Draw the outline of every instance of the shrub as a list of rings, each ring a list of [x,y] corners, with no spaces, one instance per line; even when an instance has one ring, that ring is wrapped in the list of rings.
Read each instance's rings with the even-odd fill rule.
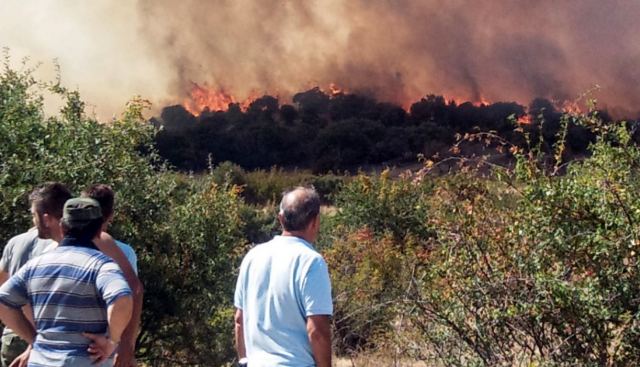
[[[403,283],[405,276],[403,269],[405,258],[398,248],[396,241],[389,235],[378,237],[365,227],[357,231],[347,233],[343,236],[335,238],[334,245],[325,250],[325,257],[330,267],[335,307],[333,321],[335,330],[334,338],[338,354],[351,354],[361,351],[376,350],[387,338],[398,312],[397,301],[402,290],[397,286]]]
[[[414,179],[400,178],[394,181],[381,178],[359,177],[345,187],[335,200],[339,211],[331,220],[332,231],[323,241],[335,288],[336,332],[340,351],[389,345],[403,354],[436,365],[459,366],[492,366],[497,365],[610,366],[638,364],[640,340],[640,279],[637,260],[640,207],[637,199],[640,150],[632,141],[629,128],[624,124],[602,124],[596,115],[562,117],[559,139],[552,147],[553,158],[536,148],[523,154],[516,146],[512,150],[517,160],[515,168],[498,170],[483,178],[477,171],[469,170],[443,178],[422,177],[423,183],[417,186]],[[572,124],[589,127],[598,134],[589,158],[567,164],[563,161],[564,133]]]
[[[406,179],[392,180],[386,171],[378,177],[359,175],[345,185],[335,198],[337,213],[324,219],[319,246],[324,251],[331,273],[335,307],[334,322],[337,351],[341,353],[352,353],[362,350],[376,350],[389,339],[397,319],[401,313],[400,301],[410,278],[409,264],[414,256],[427,247],[433,233],[429,225],[427,207],[421,204],[430,193],[431,187],[428,183],[413,182]]]
[[[216,166],[211,172],[211,175],[213,179],[217,184],[221,185],[226,183],[230,183],[237,186],[241,186],[245,185],[246,181],[245,177],[246,173],[241,167],[229,161],[225,161]]]
[[[636,249],[638,202],[632,193],[638,192],[637,182],[640,152],[631,140],[626,126],[606,127],[594,116],[564,116],[564,127],[576,122],[597,127],[600,131],[598,140],[591,148],[592,156],[586,160],[572,162],[563,176],[556,175],[562,162],[563,140],[555,145],[555,161],[550,168],[546,155],[516,153],[518,163],[515,170],[504,172],[500,182],[467,178],[442,187],[437,199],[431,203],[438,235],[434,249],[419,266],[408,304],[413,325],[421,329],[428,357],[452,365],[512,365],[521,362],[551,365],[633,365],[638,363],[638,320],[640,308],[636,296],[640,285],[635,257]]]
[[[338,191],[346,177],[330,174],[321,176],[311,174],[310,172],[297,170],[287,171],[282,168],[273,167],[269,170],[256,170],[245,173],[245,185],[243,188],[243,196],[248,203],[258,204],[279,203],[283,192],[296,186],[313,185],[321,196],[321,200],[326,204],[331,202],[332,194]]]
[[[341,191],[335,196],[335,204],[339,209],[336,219],[338,224],[348,230],[357,230],[366,227],[378,235],[388,232],[399,241],[409,235],[422,238],[430,238],[431,230],[427,225],[429,212],[427,207],[422,204],[431,193],[433,186],[430,181],[420,182],[413,182],[408,179],[391,179],[387,170],[381,173],[379,177],[360,174],[343,187]]]

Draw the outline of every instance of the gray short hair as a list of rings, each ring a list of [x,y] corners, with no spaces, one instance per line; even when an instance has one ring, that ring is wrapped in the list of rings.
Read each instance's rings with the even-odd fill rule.
[[[320,213],[320,198],[314,187],[301,187],[301,186],[285,192],[281,201],[279,215],[280,213],[283,229],[289,231],[297,231],[305,229],[310,222]]]

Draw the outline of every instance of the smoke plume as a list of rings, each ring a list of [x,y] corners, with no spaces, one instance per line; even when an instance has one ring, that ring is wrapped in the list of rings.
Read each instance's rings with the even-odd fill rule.
[[[77,86],[102,115],[120,110],[124,101],[135,94],[141,94],[159,105],[180,102],[187,96],[193,82],[213,88],[221,88],[240,99],[251,95],[267,93],[286,99],[296,92],[316,86],[327,87],[331,82],[347,90],[371,94],[379,99],[407,105],[428,93],[435,93],[462,100],[515,101],[525,104],[537,96],[559,101],[572,100],[598,84],[599,88],[593,95],[602,105],[635,113],[639,110],[640,92],[637,87],[640,77],[640,2],[624,0],[522,0],[467,1],[405,0],[224,0],[208,1],[186,0],[90,1],[41,1],[33,3],[5,0],[0,5],[0,45],[43,62],[56,57],[61,65],[64,81]]]

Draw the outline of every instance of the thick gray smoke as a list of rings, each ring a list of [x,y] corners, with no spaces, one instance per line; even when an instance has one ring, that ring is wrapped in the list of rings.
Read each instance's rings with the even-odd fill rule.
[[[22,4],[19,0],[4,0],[0,6],[0,45],[6,45],[44,61],[57,56],[65,77],[86,92],[91,102],[110,112],[117,111],[128,97],[138,93],[150,98],[158,105],[181,102],[188,94],[192,81],[225,90],[241,99],[253,93],[267,93],[287,98],[293,93],[318,85],[324,87],[334,83],[348,90],[371,93],[381,99],[406,105],[429,92],[465,100],[516,101],[525,104],[536,96],[558,100],[572,100],[595,85],[601,86],[594,95],[602,105],[634,112],[640,110],[640,20],[640,2],[625,0],[438,1],[434,0],[223,0],[211,1],[187,0],[90,1],[57,1]]]

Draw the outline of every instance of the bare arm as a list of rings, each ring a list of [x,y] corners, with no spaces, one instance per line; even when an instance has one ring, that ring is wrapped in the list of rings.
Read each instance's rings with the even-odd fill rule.
[[[313,354],[317,367],[331,367],[331,360],[332,356],[331,345],[331,329],[329,316],[325,315],[314,315],[307,318],[307,331]]]
[[[236,309],[235,318],[234,316],[235,326],[235,345],[239,360],[246,357],[246,350],[244,341],[243,322],[243,311],[240,309]]]
[[[107,309],[107,314],[109,329],[109,335],[111,340],[115,342],[119,342],[126,327],[130,320],[133,307],[133,301],[131,296],[123,296],[115,300]]]
[[[9,278],[9,273],[6,271],[0,271],[0,285],[4,284]]]
[[[0,318],[5,325],[10,328],[21,338],[31,345],[34,341],[36,336],[36,331],[33,325],[25,316],[21,309],[15,309],[0,303]]]
[[[31,304],[27,304],[21,308],[24,315],[34,327],[35,329],[35,324],[34,317],[33,308]]]
[[[120,348],[116,357],[115,366],[117,367],[130,365],[134,357],[135,345],[139,327],[143,304],[143,289],[142,284],[133,269],[127,258],[109,234],[103,232],[95,242],[100,251],[113,259],[118,265],[122,271],[127,282],[132,291],[133,297],[133,305],[131,317],[123,333]]]
[[[109,330],[109,334],[108,338],[100,334],[83,333],[83,335],[92,341],[88,349],[92,359],[95,363],[99,363],[110,357],[117,349],[121,340],[122,334],[130,320],[133,305],[133,301],[130,295],[118,297],[107,309],[107,319]]]

